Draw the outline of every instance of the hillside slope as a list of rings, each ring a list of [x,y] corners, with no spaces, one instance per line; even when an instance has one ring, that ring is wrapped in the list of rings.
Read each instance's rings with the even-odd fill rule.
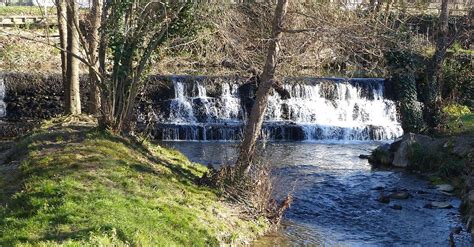
[[[23,245],[54,245],[75,246],[92,245],[173,246],[177,245],[196,246],[218,245],[222,243],[245,243],[262,234],[267,225],[264,219],[243,219],[241,211],[236,206],[224,201],[211,189],[197,185],[196,180],[207,170],[204,166],[190,162],[179,152],[150,144],[138,144],[96,129],[90,122],[75,122],[67,124],[51,123],[11,144],[9,148],[4,148],[0,171],[0,246]]]

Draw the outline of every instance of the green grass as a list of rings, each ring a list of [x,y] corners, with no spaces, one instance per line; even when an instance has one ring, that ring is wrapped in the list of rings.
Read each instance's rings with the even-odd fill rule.
[[[32,6],[4,6],[0,7],[0,16],[21,16],[25,15],[30,16],[42,16],[44,13],[44,7]],[[48,7],[46,8],[48,15],[55,15],[56,11],[54,7]]]
[[[470,113],[460,116],[456,117],[454,116],[450,117],[446,126],[447,126],[446,134],[449,135],[461,135],[465,134],[474,135],[474,113]]]
[[[70,246],[98,245],[107,246],[216,246],[222,243],[241,243],[248,242],[264,232],[267,226],[266,219],[243,218],[237,207],[221,199],[214,190],[196,184],[197,179],[208,169],[199,164],[192,163],[179,152],[150,144],[134,144],[127,140],[93,128],[76,126],[60,127],[54,126],[40,130],[20,140],[7,156],[7,162],[14,160],[22,161],[16,170],[6,173],[1,170],[12,166],[0,166],[0,242],[0,246],[49,246],[53,245]]]

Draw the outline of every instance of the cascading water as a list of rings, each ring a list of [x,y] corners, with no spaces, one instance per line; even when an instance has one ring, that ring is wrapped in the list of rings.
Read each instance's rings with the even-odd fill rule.
[[[396,106],[393,101],[384,98],[384,79],[362,79],[304,78],[287,80],[284,85],[284,89],[289,93],[289,97],[282,98],[276,91],[272,91],[268,104],[261,136],[271,140],[390,140],[402,135],[402,130],[397,118]],[[253,100],[253,95],[245,92],[244,88],[246,84],[231,80],[227,81],[222,80],[217,83],[210,83],[201,77],[191,77],[178,76],[170,78],[173,86],[174,98],[169,100],[169,104],[164,104],[158,109],[160,118],[154,130],[155,138],[166,140],[238,140],[242,137],[243,125],[249,111],[248,102]]]

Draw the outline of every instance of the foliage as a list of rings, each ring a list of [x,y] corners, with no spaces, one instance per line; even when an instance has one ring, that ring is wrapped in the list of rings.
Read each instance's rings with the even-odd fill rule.
[[[464,161],[461,159],[450,154],[446,152],[441,152],[438,150],[431,150],[426,148],[422,146],[418,143],[414,143],[408,146],[408,153],[407,157],[411,164],[410,169],[418,171],[427,172],[434,172],[442,178],[451,178],[462,175],[464,170]]]
[[[388,166],[391,164],[391,160],[389,151],[385,149],[381,148],[375,148],[371,153],[370,159],[368,160],[372,163],[375,162],[377,166],[378,165],[381,165]]]
[[[314,31],[285,34],[282,40],[282,56],[278,61],[284,65],[278,72],[278,76],[343,76],[382,77],[386,75],[383,53],[395,46],[408,48],[419,53],[431,47],[433,28],[438,17],[430,18],[410,12],[406,15],[392,13],[388,15],[384,13],[370,14],[364,8],[348,10],[341,6],[323,1],[291,1],[285,27],[289,29],[314,29]],[[157,74],[249,75],[249,68],[263,68],[265,51],[270,33],[271,11],[267,1],[258,2],[252,1],[251,3],[235,4],[195,3],[189,6],[193,10],[178,20],[190,18],[182,27],[180,35],[169,35],[151,59],[151,65],[147,71]],[[47,68],[48,71],[55,71],[58,67],[52,65]],[[45,57],[41,64],[49,64],[51,60]],[[28,54],[19,49],[15,52]],[[26,68],[18,66],[17,70]]]
[[[434,150],[426,149],[418,143],[415,143],[410,145],[408,149],[408,153],[407,157],[410,161],[412,165],[410,166],[413,170],[426,171],[436,171],[439,167],[439,162],[442,160],[441,153]]]
[[[441,134],[448,135],[454,135],[469,134],[473,135],[474,133],[474,113],[468,113],[458,117],[454,116],[446,115],[446,122],[444,125],[444,132]]]
[[[457,104],[451,104],[449,105],[448,105],[443,108],[443,112],[448,115],[452,117],[460,117],[471,113],[471,112],[468,106]]]
[[[122,133],[130,131],[135,99],[144,86],[144,78],[156,49],[170,36],[180,35],[183,27],[189,26],[190,3],[170,1],[160,2],[150,1],[133,0],[129,1],[105,1],[100,32],[100,38],[99,61],[102,80],[99,84],[101,95],[101,101],[102,113],[101,124],[117,133]]]
[[[419,133],[424,127],[422,107],[418,99],[417,83],[416,82],[415,72],[420,65],[418,56],[409,51],[399,50],[393,50],[385,54],[386,60],[389,68],[390,76],[390,80],[396,93],[395,98],[399,102],[402,127],[405,132]]]
[[[442,68],[442,95],[445,100],[450,103],[454,103],[466,105],[473,109],[474,109],[474,73],[472,69],[472,54],[467,54],[464,52],[455,43],[454,50],[455,52],[447,58]]]
[[[253,163],[249,172],[242,172],[240,167],[236,165],[223,165],[219,170],[211,170],[202,177],[202,182],[211,186],[216,187],[235,202],[239,204],[251,215],[255,217],[263,217],[268,220],[272,227],[278,227],[281,219],[286,209],[290,207],[292,200],[291,193],[279,204],[274,198],[273,191],[274,182],[271,177],[271,172],[270,165],[262,160]]]
[[[37,131],[21,139],[8,156],[13,161],[21,161],[20,166],[13,172],[3,173],[9,166],[0,166],[0,195],[7,195],[0,199],[0,246],[24,246],[36,245],[45,246],[177,246],[216,246],[220,243],[238,243],[247,242],[265,230],[267,224],[265,219],[239,219],[239,210],[233,205],[221,201],[214,190],[196,184],[197,179],[207,170],[204,166],[190,162],[179,152],[147,143],[140,144],[82,124],[67,123],[63,124],[49,124],[48,128]]]

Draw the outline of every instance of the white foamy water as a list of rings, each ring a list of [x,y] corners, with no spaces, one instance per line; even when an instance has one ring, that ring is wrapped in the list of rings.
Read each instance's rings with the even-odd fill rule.
[[[283,86],[290,94],[289,99],[282,99],[278,93],[272,92],[268,102],[262,134],[272,140],[388,140],[397,138],[404,133],[398,120],[395,102],[384,98],[384,85],[382,79],[365,79],[341,80],[329,79],[308,83],[288,83]],[[241,138],[241,129],[249,110],[243,106],[242,98],[239,94],[239,84],[234,82],[221,82],[218,86],[218,94],[213,97],[209,96],[204,82],[200,80],[185,80],[181,77],[172,77],[175,96],[169,104],[168,114],[162,114],[164,125],[160,126],[159,138],[167,140],[237,140]]]

